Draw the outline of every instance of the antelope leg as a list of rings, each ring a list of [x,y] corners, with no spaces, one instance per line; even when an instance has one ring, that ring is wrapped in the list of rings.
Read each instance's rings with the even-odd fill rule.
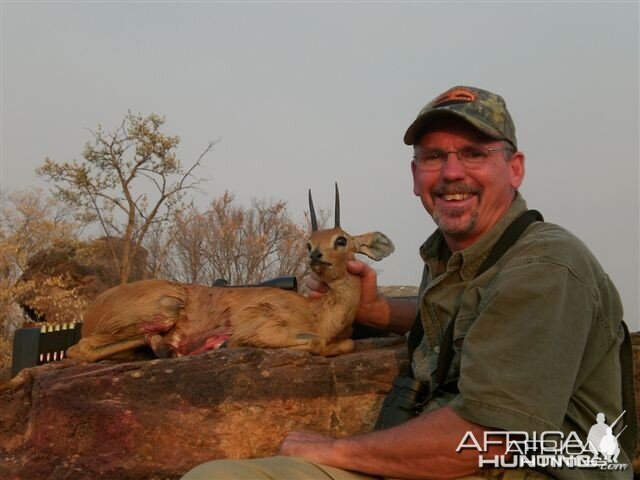
[[[291,337],[287,338],[287,340],[277,347],[288,348],[290,349],[306,351],[313,354],[321,354],[325,347],[325,341],[321,336],[314,333],[306,332],[303,333],[299,333]]]
[[[112,335],[106,334],[95,334],[84,338],[67,350],[67,358],[77,358],[89,362],[96,362],[122,352],[135,349],[146,344],[144,336],[142,335],[131,338],[114,339]]]

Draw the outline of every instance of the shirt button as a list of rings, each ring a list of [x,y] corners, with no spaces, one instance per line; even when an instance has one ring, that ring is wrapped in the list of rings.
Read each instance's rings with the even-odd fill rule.
[[[435,346],[433,350],[436,354],[439,354],[440,352],[440,348],[439,346]]]

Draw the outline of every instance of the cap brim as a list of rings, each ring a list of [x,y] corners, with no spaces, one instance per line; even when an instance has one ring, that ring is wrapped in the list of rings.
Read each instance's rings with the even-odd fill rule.
[[[456,111],[447,109],[439,109],[430,111],[418,117],[408,128],[404,136],[404,143],[407,145],[415,145],[419,139],[418,137],[422,135],[432,123],[439,119],[449,117],[454,117],[462,119],[478,130],[492,138],[499,140],[505,140],[509,141],[502,133],[478,119]]]

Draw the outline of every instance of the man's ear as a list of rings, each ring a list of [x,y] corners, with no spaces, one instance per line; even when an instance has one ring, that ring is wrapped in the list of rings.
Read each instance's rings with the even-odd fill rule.
[[[509,161],[510,175],[510,180],[511,186],[515,191],[520,187],[523,181],[525,174],[525,155],[521,152],[515,152]]]
[[[393,252],[395,248],[391,240],[387,236],[380,232],[371,232],[353,237],[357,253],[361,253],[376,261],[380,260]]]
[[[417,166],[414,160],[411,163],[411,167],[413,183],[413,191],[414,195],[419,196],[420,196],[420,190],[417,181]]]

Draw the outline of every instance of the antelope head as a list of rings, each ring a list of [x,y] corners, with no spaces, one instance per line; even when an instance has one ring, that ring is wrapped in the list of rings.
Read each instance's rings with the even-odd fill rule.
[[[361,253],[376,261],[380,260],[394,251],[394,245],[388,237],[377,231],[356,236],[352,236],[340,227],[340,208],[338,187],[336,182],[335,189],[335,224],[333,229],[319,230],[310,189],[309,193],[309,203],[312,231],[307,244],[309,255],[309,264],[312,271],[322,280],[328,284],[346,275],[346,262],[355,259],[355,253]]]

